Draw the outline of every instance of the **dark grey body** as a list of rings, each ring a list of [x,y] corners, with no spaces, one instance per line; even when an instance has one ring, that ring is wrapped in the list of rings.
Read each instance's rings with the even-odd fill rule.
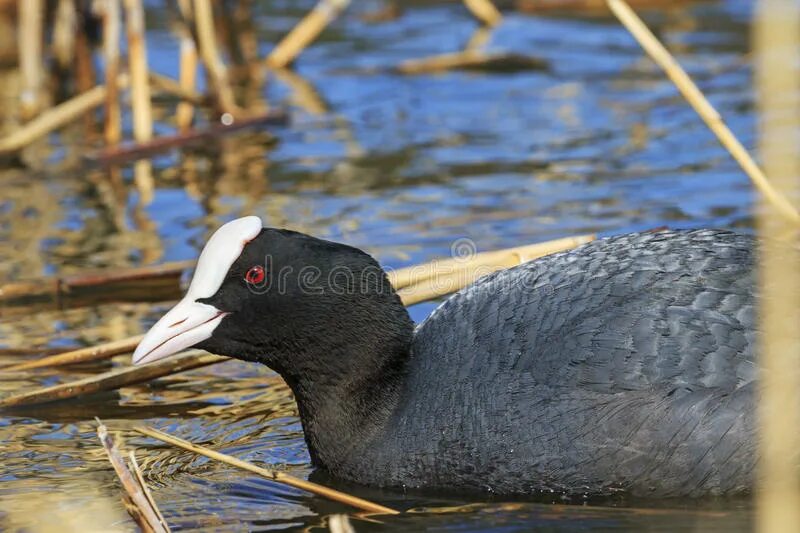
[[[350,447],[332,473],[360,482],[384,486],[490,491],[506,494],[553,490],[574,493],[625,490],[638,495],[677,496],[742,493],[752,487],[755,461],[755,312],[754,240],[748,236],[712,230],[634,234],[603,240],[491,275],[449,298],[415,331],[410,357],[392,414]]]

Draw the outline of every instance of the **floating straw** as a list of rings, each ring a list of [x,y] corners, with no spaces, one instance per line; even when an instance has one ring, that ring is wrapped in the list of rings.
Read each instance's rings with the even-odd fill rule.
[[[800,215],[793,205],[771,184],[747,151],[727,126],[718,113],[683,69],[649,29],[624,0],[607,0],[608,6],[614,14],[635,38],[652,59],[665,71],[684,97],[739,164],[757,188],[782,215],[795,223],[800,223]]]
[[[464,3],[469,10],[479,21],[488,26],[494,26],[500,23],[502,19],[502,15],[490,0],[464,0]]]
[[[325,28],[335,18],[349,5],[350,0],[320,0],[316,6],[294,27],[286,37],[279,42],[267,57],[266,62],[269,67],[277,69],[286,67],[292,63],[296,58]]]
[[[153,511],[156,515],[160,523],[166,531],[168,533],[170,529],[166,521],[156,503],[148,486],[147,485],[140,467],[133,451],[129,451],[129,464],[135,476],[137,481]]]
[[[196,261],[180,261],[156,265],[118,270],[91,272],[60,277],[51,277],[8,283],[0,286],[0,304],[5,304],[17,300],[34,297],[39,298],[45,297],[60,303],[82,290],[94,290],[103,288],[107,290],[135,283],[146,282],[149,288],[162,286],[164,282],[172,282],[175,287],[179,287],[179,279],[184,271],[194,267]]]
[[[388,277],[393,286],[397,290],[420,283],[436,276],[453,274],[468,269],[476,269],[484,267],[499,266],[505,267],[566,250],[588,243],[595,239],[595,235],[583,235],[499,250],[476,253],[464,258],[454,258],[440,259],[427,263],[403,268],[389,272]]]
[[[413,59],[405,60],[393,69],[401,74],[421,74],[451,70],[517,71],[524,70],[546,70],[550,64],[544,59],[512,53],[488,53],[477,50],[468,50],[461,52],[442,54],[420,59]]]
[[[191,350],[182,354],[171,357],[155,363],[137,367],[128,367],[70,382],[0,398],[0,407],[11,407],[35,404],[72,398],[102,391],[112,390],[127,386],[145,382],[161,377],[209,365],[228,360],[228,358],[208,354],[199,350]]]
[[[117,355],[128,353],[132,353],[144,335],[139,335],[129,338],[105,343],[90,347],[83,348],[38,359],[2,368],[3,372],[31,370],[37,368],[62,366],[79,363],[95,361],[107,359]]]
[[[290,475],[283,472],[265,469],[231,456],[200,446],[158,430],[147,427],[140,426],[133,428],[138,432],[166,443],[248,471],[277,482],[281,483],[369,512],[383,514],[399,514],[399,511],[308,481]]]
[[[170,531],[147,488],[134,457],[131,452],[132,465],[136,472],[136,477],[131,473],[122,456],[109,435],[106,426],[97,418],[98,423],[97,434],[120,481],[125,491],[126,508],[131,516],[137,523],[142,530],[146,532],[151,531],[155,533],[166,533]]]
[[[87,158],[101,164],[112,164],[122,162],[134,158],[139,158],[154,154],[165,150],[203,141],[212,140],[234,132],[240,131],[244,129],[268,125],[285,125],[288,120],[287,114],[280,112],[272,112],[238,119],[229,125],[217,124],[201,129],[190,129],[184,132],[173,135],[166,135],[155,138],[148,142],[120,146],[103,150],[97,153],[89,154]]]
[[[106,97],[106,86],[100,85],[74,97],[42,113],[35,118],[4,138],[0,139],[0,154],[7,154],[21,150],[34,141],[69,123],[94,108],[102,105]]]

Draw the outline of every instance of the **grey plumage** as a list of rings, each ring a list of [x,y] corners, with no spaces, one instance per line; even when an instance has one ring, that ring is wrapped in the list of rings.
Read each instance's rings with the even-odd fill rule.
[[[529,493],[542,490],[606,492],[623,489],[639,495],[682,496],[746,492],[752,486],[755,459],[755,305],[754,244],[752,237],[723,231],[698,230],[632,234],[593,242],[582,247],[490,275],[446,300],[415,332],[405,380],[394,413],[373,441],[354,447],[354,454],[340,465],[340,475],[377,485],[488,490],[504,493]]]
[[[406,310],[372,257],[356,249],[289,231],[266,228],[246,246],[215,295],[199,301],[227,314],[210,337],[197,345],[213,352],[267,364],[281,374],[294,392],[313,465],[343,479],[376,486],[523,494],[542,492],[605,494],[621,490],[640,496],[695,496],[749,492],[753,486],[756,455],[755,412],[757,387],[754,238],[717,230],[669,231],[613,237],[492,274],[450,297],[414,330]],[[268,256],[276,291],[250,291],[241,274]],[[349,272],[347,290],[305,291],[301,274],[312,267],[322,281]],[[365,277],[374,283],[357,285]]]

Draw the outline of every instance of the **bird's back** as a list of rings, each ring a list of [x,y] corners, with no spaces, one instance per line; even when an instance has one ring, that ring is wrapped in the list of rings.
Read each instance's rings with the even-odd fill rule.
[[[355,477],[381,484],[519,493],[547,490],[600,493],[620,489],[661,496],[743,492],[750,487],[754,463],[754,406],[755,352],[753,238],[724,231],[697,230],[635,234],[606,239],[493,274],[451,297],[416,329],[406,384],[394,417],[369,458],[361,458],[366,471]]]

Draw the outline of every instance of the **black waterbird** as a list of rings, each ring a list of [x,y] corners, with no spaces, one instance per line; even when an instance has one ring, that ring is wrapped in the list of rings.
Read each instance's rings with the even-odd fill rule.
[[[523,494],[551,491],[599,494],[622,490],[641,496],[695,496],[749,492],[753,482],[755,459],[755,289],[753,237],[725,231],[699,230],[631,234],[598,241],[489,275],[449,298],[416,328],[376,261],[359,249],[286,230],[265,228],[257,217],[244,217],[220,227],[203,250],[187,295],[153,327],[134,353],[135,363],[154,361],[191,346],[243,360],[264,363],[282,375],[294,393],[313,465],[339,478],[376,486]]]

